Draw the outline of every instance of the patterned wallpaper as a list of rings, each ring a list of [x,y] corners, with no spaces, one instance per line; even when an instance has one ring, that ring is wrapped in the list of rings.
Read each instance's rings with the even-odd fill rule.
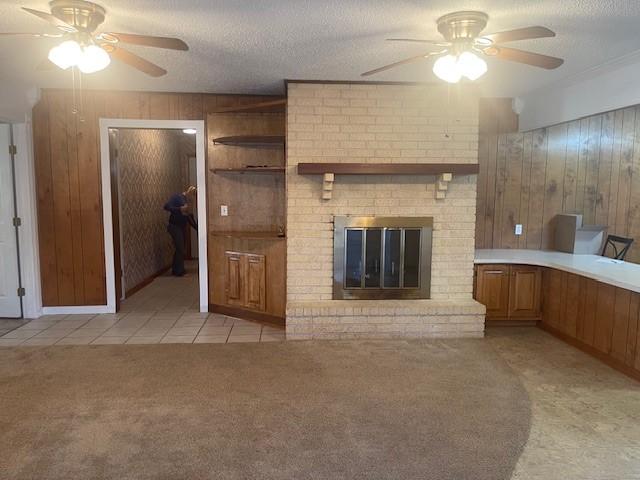
[[[166,230],[168,214],[162,207],[171,195],[184,189],[180,152],[179,131],[165,130],[120,129],[116,135],[118,152],[119,184],[119,192],[121,211],[122,258],[123,262],[123,291],[127,291],[136,286],[149,277],[171,264],[173,250],[170,237]]]

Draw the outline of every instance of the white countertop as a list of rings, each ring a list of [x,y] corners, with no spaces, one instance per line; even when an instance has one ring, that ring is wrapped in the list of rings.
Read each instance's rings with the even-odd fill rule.
[[[640,293],[640,264],[618,261],[595,255],[581,255],[552,251],[512,249],[477,249],[475,253],[475,264],[518,264],[531,265],[554,268],[576,274],[632,291]]]

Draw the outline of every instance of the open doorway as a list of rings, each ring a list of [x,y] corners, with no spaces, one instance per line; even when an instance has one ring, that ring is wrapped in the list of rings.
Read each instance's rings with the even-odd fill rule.
[[[202,121],[165,121],[100,119],[103,184],[103,209],[105,228],[105,246],[108,310],[114,312],[122,307],[127,310],[138,309],[147,302],[166,303],[166,307],[194,308],[202,312],[208,311],[206,252],[205,180],[204,155],[204,126]],[[163,208],[172,200],[184,200],[188,207],[185,211],[170,208],[173,214]],[[190,184],[197,188],[197,194],[183,198]],[[183,247],[176,269],[175,247],[178,243]],[[177,216],[186,222],[178,226],[173,225]],[[198,224],[198,231],[189,227],[189,223]]]

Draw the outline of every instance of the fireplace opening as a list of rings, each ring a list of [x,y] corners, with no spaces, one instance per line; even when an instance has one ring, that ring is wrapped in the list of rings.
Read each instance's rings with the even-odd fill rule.
[[[334,221],[334,270],[333,299],[425,299],[430,297],[431,256],[433,219],[429,217],[367,217],[335,216]]]

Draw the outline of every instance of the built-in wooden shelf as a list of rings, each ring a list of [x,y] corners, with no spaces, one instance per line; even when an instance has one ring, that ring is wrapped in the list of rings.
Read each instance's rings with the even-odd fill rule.
[[[230,168],[215,168],[211,170],[217,174],[223,174],[227,173],[232,174],[239,174],[250,173],[261,174],[280,173],[284,173],[285,169],[284,167],[271,166],[267,167],[252,167]]]
[[[213,144],[240,146],[251,146],[260,147],[258,146],[273,147],[284,146],[285,142],[285,135],[239,135],[237,136],[233,136],[219,137],[212,140]]]
[[[286,106],[286,99],[278,99],[255,103],[218,109],[214,113],[284,113]]]
[[[446,173],[461,175],[472,174],[477,174],[479,171],[479,165],[466,163],[439,163],[435,164],[407,163],[299,163],[297,167],[298,174],[319,174],[332,173],[338,175],[436,175]]]
[[[328,200],[332,199],[333,186],[335,179],[335,175],[422,175],[437,176],[435,195],[437,199],[444,199],[453,175],[462,175],[477,174],[479,170],[479,164],[459,163],[434,163],[430,164],[416,163],[299,163],[297,167],[298,174],[305,175],[323,175],[322,200]]]
[[[286,237],[284,235],[276,231],[214,231],[210,233],[214,236],[223,237],[245,238],[260,239],[283,239]]]

